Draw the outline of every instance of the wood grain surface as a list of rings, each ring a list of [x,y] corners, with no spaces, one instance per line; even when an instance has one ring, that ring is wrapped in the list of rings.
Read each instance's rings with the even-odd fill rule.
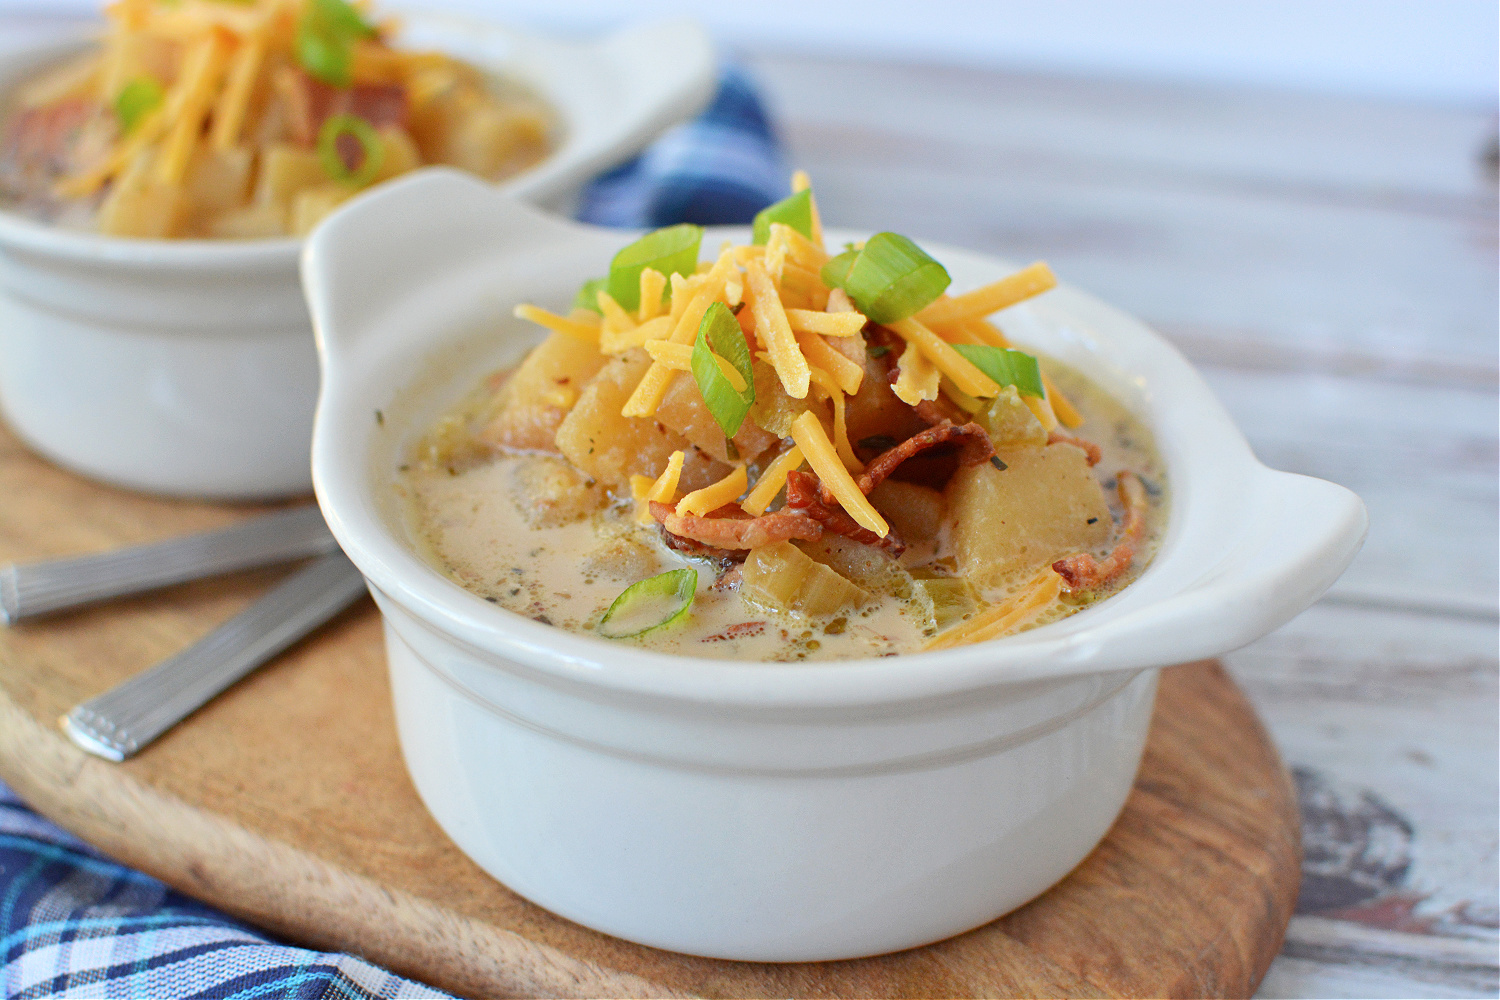
[[[279,573],[264,571],[197,583],[0,631],[0,777],[43,813],[123,861],[243,918],[310,946],[356,952],[403,974],[466,995],[712,996],[1249,996],[1279,949],[1296,898],[1300,856],[1297,812],[1290,780],[1255,713],[1218,664],[1200,663],[1165,670],[1142,770],[1126,808],[1104,842],[1068,878],[1038,900],[993,924],[934,946],[857,961],[780,965],[722,962],[669,954],[594,933],[528,903],[485,875],[446,838],[420,804],[399,757],[377,614],[367,599],[125,764],[107,764],[72,747],[55,722],[66,709],[199,638],[266,589]],[[45,463],[0,431],[0,564],[148,541],[231,522],[254,510],[147,498],[91,484]]]

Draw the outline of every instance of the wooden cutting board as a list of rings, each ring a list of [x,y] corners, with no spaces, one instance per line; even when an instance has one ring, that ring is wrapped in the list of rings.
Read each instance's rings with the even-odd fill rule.
[[[308,946],[355,952],[410,977],[470,996],[1250,996],[1278,950],[1296,898],[1300,867],[1299,824],[1290,781],[1267,734],[1222,667],[1209,661],[1165,670],[1142,769],[1123,812],[1104,842],[1064,881],[1029,905],[985,927],[939,944],[883,957],[843,962],[767,965],[699,959],[648,949],[590,931],[533,906],[488,877],[455,848],[423,809],[402,765],[397,745],[377,614],[368,598],[124,765],[107,764],[72,747],[56,723],[65,710],[200,638],[268,588],[285,571],[262,571],[188,585],[0,631],[0,777],[44,814],[119,859],[230,912]],[[33,457],[0,428],[0,564],[93,551],[222,526],[262,509],[145,498],[91,483]]]

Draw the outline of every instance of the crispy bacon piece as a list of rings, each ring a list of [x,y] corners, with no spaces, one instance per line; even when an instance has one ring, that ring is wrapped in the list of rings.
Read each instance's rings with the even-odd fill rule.
[[[1102,457],[1102,452],[1099,446],[1090,441],[1064,434],[1054,430],[1049,435],[1047,441],[1048,445],[1059,443],[1070,444],[1083,450],[1087,456],[1087,464],[1091,467],[1098,464]]]
[[[758,517],[709,516],[677,515],[672,506],[653,501],[650,505],[651,515],[663,525],[669,535],[677,536],[714,548],[728,550],[747,550],[794,539],[815,540],[822,536],[822,526],[803,512],[782,510]]]
[[[800,511],[820,524],[827,530],[860,543],[882,548],[893,556],[900,556],[908,546],[892,528],[884,538],[858,524],[847,512],[835,504],[823,500],[820,496],[821,485],[816,475],[798,470],[788,473],[786,488],[786,504],[784,509]]]
[[[297,141],[308,145],[315,141],[324,123],[335,114],[351,114],[364,119],[377,129],[390,125],[407,128],[409,108],[405,89],[398,84],[356,84],[347,88],[335,88],[299,70],[293,70],[286,73],[279,83],[288,106],[291,129]]]
[[[986,461],[995,454],[989,434],[980,426],[972,422],[957,426],[945,420],[940,423],[916,434],[882,453],[869,463],[856,482],[863,493],[868,494],[906,460],[924,451],[955,441],[961,441],[963,449],[959,457],[960,465],[969,466]],[[826,487],[820,486],[820,497],[825,504],[835,503],[834,497]]]
[[[1051,567],[1062,577],[1069,591],[1097,588],[1117,578],[1129,569],[1145,528],[1144,514],[1147,503],[1145,490],[1138,477],[1128,472],[1120,472],[1118,479],[1118,492],[1125,509],[1121,525],[1121,539],[1108,557],[1100,563],[1089,553],[1076,554],[1054,562]]]
[[[955,417],[962,418],[964,414],[941,394],[937,400],[921,400],[911,407],[917,416],[930,426],[935,426],[944,422],[952,422]],[[887,380],[893,387],[900,377],[899,367],[892,360],[887,371]],[[892,354],[888,354],[884,357],[891,358]]]

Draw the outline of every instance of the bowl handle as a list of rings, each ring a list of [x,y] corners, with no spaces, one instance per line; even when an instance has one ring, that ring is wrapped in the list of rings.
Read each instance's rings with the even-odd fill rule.
[[[561,239],[619,242],[602,231],[563,220],[496,192],[494,187],[462,171],[444,167],[423,168],[381,186],[343,206],[317,227],[305,243],[301,263],[302,284],[311,314],[325,384],[330,373],[342,369],[385,314],[414,286],[440,277],[466,261],[480,258],[499,244],[521,248],[551,244]]]
[[[1108,646],[1111,661],[1133,666],[1163,665],[1221,655],[1262,638],[1308,608],[1339,578],[1361,548],[1368,529],[1368,515],[1361,499],[1348,489],[1318,478],[1260,468],[1240,509],[1245,512],[1240,531],[1229,536],[1221,556],[1184,584],[1178,594],[1106,625],[1071,651],[1081,664]]]

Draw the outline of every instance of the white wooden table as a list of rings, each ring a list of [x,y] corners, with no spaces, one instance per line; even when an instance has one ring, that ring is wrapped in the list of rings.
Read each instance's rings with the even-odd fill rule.
[[[1493,113],[1290,94],[1042,78],[954,69],[748,54],[786,137],[793,163],[810,171],[830,224],[888,229],[995,253],[1022,262],[1044,257],[1060,275],[1141,316],[1179,345],[1207,377],[1267,465],[1331,479],[1357,491],[1371,512],[1369,541],[1349,572],[1317,606],[1273,635],[1226,658],[1263,713],[1300,785],[1306,844],[1303,894],[1283,951],[1259,990],[1262,997],[1494,997],[1500,988],[1497,891],[1497,745],[1497,418],[1497,227]]]

